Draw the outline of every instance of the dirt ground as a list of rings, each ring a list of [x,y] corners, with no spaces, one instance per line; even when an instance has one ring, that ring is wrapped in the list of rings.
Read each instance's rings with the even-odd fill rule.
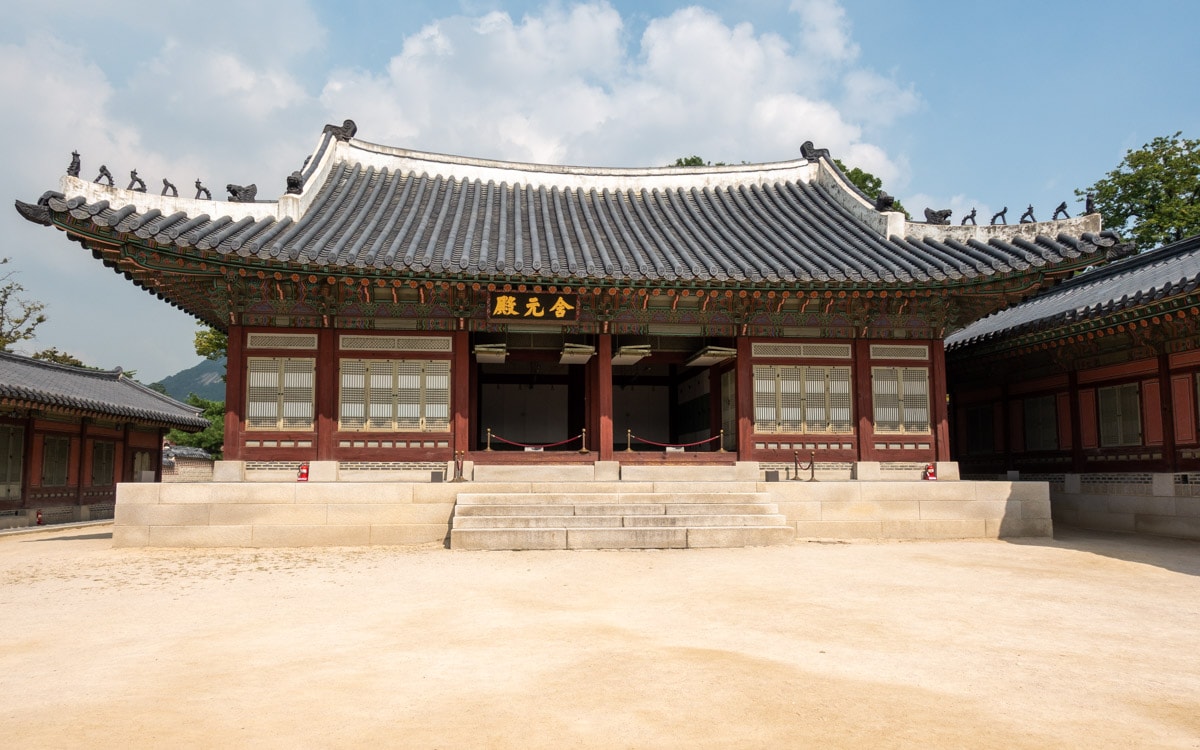
[[[429,547],[262,550],[112,550],[110,526],[0,537],[0,737],[5,747],[135,747],[676,748],[901,747],[924,748],[1200,748],[1200,543],[1073,532],[1051,540],[824,544],[717,550],[563,552],[462,552]]]

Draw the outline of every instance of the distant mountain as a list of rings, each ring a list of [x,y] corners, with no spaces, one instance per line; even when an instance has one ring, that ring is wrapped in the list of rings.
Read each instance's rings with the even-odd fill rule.
[[[217,361],[203,360],[195,366],[163,379],[160,382],[170,396],[180,401],[186,400],[187,396],[193,393],[206,400],[225,401],[225,383],[222,379],[226,368],[226,360],[223,358]]]

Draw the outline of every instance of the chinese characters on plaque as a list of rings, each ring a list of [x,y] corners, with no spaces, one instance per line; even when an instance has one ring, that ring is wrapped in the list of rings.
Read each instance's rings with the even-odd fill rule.
[[[571,294],[517,292],[491,292],[489,296],[488,317],[492,319],[515,319],[557,321],[573,321],[578,319],[578,295]]]

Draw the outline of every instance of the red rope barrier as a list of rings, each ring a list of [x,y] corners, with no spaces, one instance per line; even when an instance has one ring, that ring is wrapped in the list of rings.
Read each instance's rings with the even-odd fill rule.
[[[635,439],[644,443],[658,447],[681,447],[683,448],[699,446],[720,439],[720,435],[714,436],[707,439],[690,443],[676,444],[659,443],[645,439],[630,433],[630,438]]]
[[[582,438],[582,434],[568,438],[559,442],[544,444],[527,444],[509,440],[501,437],[491,432],[491,438],[507,444],[525,448],[546,448],[555,447],[569,443]]]

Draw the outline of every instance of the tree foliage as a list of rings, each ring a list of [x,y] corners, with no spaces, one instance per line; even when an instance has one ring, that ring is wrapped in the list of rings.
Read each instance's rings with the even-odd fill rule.
[[[220,460],[224,436],[224,421],[225,411],[224,402],[207,400],[190,393],[185,403],[203,409],[202,416],[210,422],[210,426],[199,432],[191,433],[171,429],[166,438],[176,445],[196,447],[205,450],[215,457]]]
[[[197,354],[209,360],[216,361],[226,356],[228,345],[227,334],[201,324],[201,330],[197,331],[194,338],[194,347]]]
[[[43,303],[26,299],[23,295],[25,289],[15,278],[15,272],[9,271],[0,276],[0,351],[7,351],[15,343],[34,338],[36,328],[47,320],[42,311],[46,308]],[[1,258],[0,266],[10,263],[10,258]]]
[[[35,353],[30,357],[35,360],[46,361],[83,368],[88,366],[76,357],[66,352],[60,352],[55,346]]]
[[[1128,150],[1119,166],[1088,188],[1074,191],[1077,197],[1092,193],[1095,207],[1102,215],[1105,226],[1131,239],[1141,251],[1200,233],[1200,140],[1183,139],[1181,131],[1169,136],[1158,137],[1138,150]]]
[[[701,157],[697,155],[677,158],[671,166],[676,167],[684,167],[727,166],[727,162],[716,162],[718,163],[707,162]]]
[[[836,165],[853,185],[873,200],[878,198],[883,191],[882,180],[874,175],[857,167],[849,169],[838,159],[833,159]],[[908,216],[909,212],[902,205],[899,200],[893,199],[892,210],[901,212]]]

